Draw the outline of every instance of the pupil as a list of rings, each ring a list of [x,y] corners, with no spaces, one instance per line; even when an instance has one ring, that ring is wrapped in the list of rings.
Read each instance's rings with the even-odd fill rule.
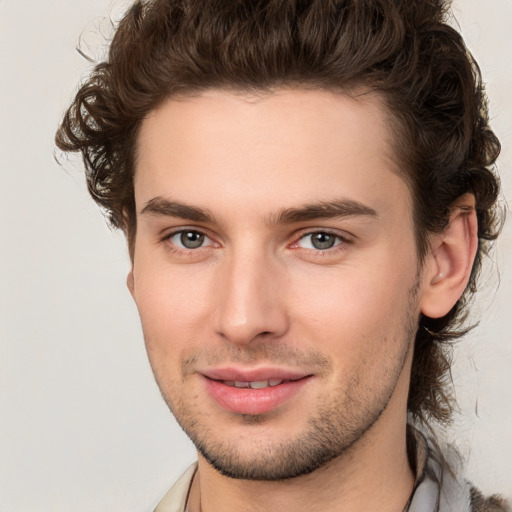
[[[312,240],[312,244],[315,248],[320,249],[328,249],[333,247],[335,242],[335,237],[327,233],[318,233],[313,235]]]
[[[201,246],[204,241],[204,236],[200,233],[192,231],[187,232],[183,232],[181,235],[181,242],[184,247],[191,249],[197,248]]]

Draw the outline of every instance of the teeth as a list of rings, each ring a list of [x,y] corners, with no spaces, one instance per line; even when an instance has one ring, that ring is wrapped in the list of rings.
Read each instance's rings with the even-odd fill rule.
[[[272,379],[264,381],[253,381],[249,382],[245,381],[223,381],[224,384],[228,386],[239,388],[264,389],[264,388],[277,386],[283,382],[283,380],[277,379]]]
[[[250,388],[253,389],[261,389],[266,388],[269,386],[269,382],[267,381],[252,381],[254,382],[250,382]]]

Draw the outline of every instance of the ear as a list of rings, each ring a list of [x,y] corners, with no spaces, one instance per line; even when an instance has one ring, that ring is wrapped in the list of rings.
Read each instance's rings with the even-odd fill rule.
[[[452,208],[448,226],[443,232],[433,237],[431,241],[431,248],[424,264],[423,291],[420,303],[422,313],[431,318],[440,318],[448,313],[463,293],[469,280],[478,246],[478,227],[475,209],[475,197],[471,194],[465,194],[456,201]]]
[[[127,278],[126,284],[127,282],[127,287],[133,297],[134,297],[135,287],[134,278],[133,267],[133,265],[128,273]]]

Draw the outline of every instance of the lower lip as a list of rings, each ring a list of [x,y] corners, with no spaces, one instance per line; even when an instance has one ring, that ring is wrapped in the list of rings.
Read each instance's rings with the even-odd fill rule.
[[[289,381],[278,385],[261,389],[241,388],[232,387],[221,382],[205,378],[206,387],[210,395],[223,409],[239,414],[258,415],[268,413],[278,408],[294,396],[310,381],[311,377],[305,377],[295,381]]]

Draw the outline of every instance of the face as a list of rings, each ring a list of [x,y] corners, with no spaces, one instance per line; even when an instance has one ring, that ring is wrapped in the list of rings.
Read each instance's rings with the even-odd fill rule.
[[[137,226],[133,268],[127,281],[140,313],[149,358],[162,394],[181,426],[193,440],[202,456],[223,474],[236,478],[276,480],[308,473],[340,455],[378,426],[391,403],[398,403],[405,422],[410,349],[417,323],[421,290],[408,189],[393,165],[384,110],[376,96],[358,100],[325,91],[284,90],[257,97],[217,91],[179,100],[168,100],[144,121],[139,135],[135,183]]]

